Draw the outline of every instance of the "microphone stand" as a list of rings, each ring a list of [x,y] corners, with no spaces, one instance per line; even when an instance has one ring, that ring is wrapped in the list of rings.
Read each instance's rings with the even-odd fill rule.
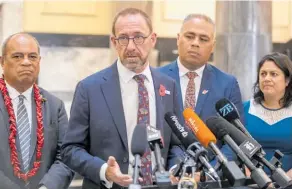
[[[154,128],[149,125],[147,127],[147,138],[151,151],[154,151],[155,158],[156,162],[156,166],[154,171],[156,184],[159,186],[169,186],[171,185],[170,174],[168,170],[167,172],[164,168],[164,163],[163,159],[161,155],[161,148],[163,148],[163,144],[161,138],[161,132],[155,128]]]
[[[182,169],[181,176],[180,180],[178,184],[178,189],[197,189],[197,183],[195,179],[195,174],[197,169],[197,165],[195,161],[190,156],[189,158],[188,154],[182,166]]]
[[[141,189],[141,186],[138,181],[139,175],[140,175],[141,161],[140,155],[135,155],[135,157],[134,162],[132,166],[134,171],[133,172],[133,183],[129,185],[128,189]]]

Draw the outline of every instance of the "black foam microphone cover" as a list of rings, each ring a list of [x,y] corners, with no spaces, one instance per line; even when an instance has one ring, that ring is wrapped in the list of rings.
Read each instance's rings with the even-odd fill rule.
[[[131,150],[133,155],[138,155],[143,156],[144,152],[145,152],[148,145],[146,130],[146,124],[137,124],[135,128],[133,134],[131,144]]]
[[[236,119],[239,119],[239,113],[236,107],[233,103],[228,100],[224,98],[217,101],[217,102],[215,106],[217,112],[228,121],[232,121]]]
[[[222,140],[225,135],[229,134],[229,133],[225,126],[225,122],[229,123],[227,121],[220,117],[217,117],[213,116],[211,117],[206,120],[206,124],[208,127],[216,137],[217,139]]]

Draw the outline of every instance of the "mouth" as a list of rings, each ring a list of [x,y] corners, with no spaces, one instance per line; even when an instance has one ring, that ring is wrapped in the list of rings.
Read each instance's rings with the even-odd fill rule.
[[[274,86],[268,85],[264,85],[263,88],[272,88]]]
[[[28,70],[22,70],[24,71],[20,71],[19,74],[21,75],[32,74],[32,71]]]
[[[191,54],[189,55],[199,57],[200,55],[198,52],[194,51],[188,51],[188,54]]]

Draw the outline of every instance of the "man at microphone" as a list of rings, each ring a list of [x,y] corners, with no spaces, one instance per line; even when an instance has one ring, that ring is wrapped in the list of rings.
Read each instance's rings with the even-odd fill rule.
[[[212,53],[215,43],[215,25],[211,18],[205,15],[197,14],[189,14],[184,20],[180,31],[177,35],[178,56],[177,60],[166,66],[159,68],[160,71],[175,79],[179,87],[180,101],[181,108],[192,108],[200,118],[205,122],[208,117],[217,115],[215,107],[216,102],[222,98],[228,99],[235,104],[240,113],[242,119],[243,112],[243,108],[240,90],[237,81],[235,77],[221,71],[212,65],[208,63],[208,61]]]
[[[151,50],[155,45],[157,39],[156,35],[153,31],[151,21],[148,15],[142,11],[134,8],[127,8],[117,14],[113,21],[111,41],[116,50],[119,57],[115,63],[111,66],[86,78],[78,83],[72,104],[68,130],[62,147],[63,151],[63,159],[66,164],[84,177],[83,188],[117,188],[126,187],[133,181],[132,176],[132,167],[130,164],[134,158],[131,152],[130,146],[134,129],[137,124],[149,124],[160,130],[163,140],[164,148],[160,150],[166,166],[170,167],[174,165],[175,159],[184,152],[178,147],[179,143],[164,119],[165,112],[171,111],[180,115],[177,91],[175,81],[153,69],[149,65],[149,54]],[[143,181],[142,185],[152,185],[153,181],[152,175],[155,159],[148,148],[142,158],[142,169]]]

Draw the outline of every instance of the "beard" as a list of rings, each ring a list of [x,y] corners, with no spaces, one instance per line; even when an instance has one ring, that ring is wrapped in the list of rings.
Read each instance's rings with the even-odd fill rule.
[[[121,62],[125,67],[134,72],[139,72],[143,71],[143,67],[144,68],[147,61],[142,59],[141,57],[137,56],[127,56],[125,59],[121,60]]]

